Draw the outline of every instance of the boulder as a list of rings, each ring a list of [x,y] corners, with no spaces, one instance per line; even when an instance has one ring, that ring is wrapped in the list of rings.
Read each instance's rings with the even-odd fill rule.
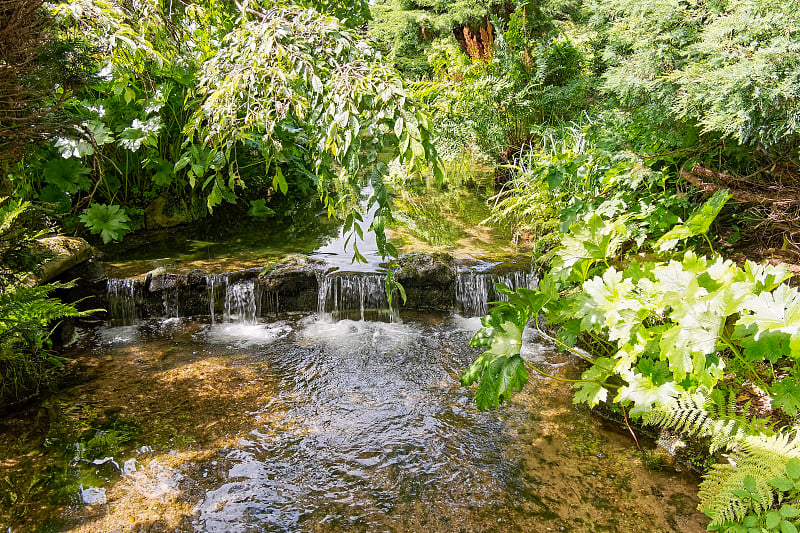
[[[191,217],[187,215],[187,209],[183,206],[170,205],[166,197],[161,196],[156,198],[147,205],[144,210],[145,220],[145,225],[147,229],[155,229],[172,227],[189,222]]]
[[[319,284],[317,277],[318,262],[301,255],[293,255],[270,264],[262,270],[259,280],[259,286],[261,290],[261,308],[263,314],[275,314],[286,311],[312,311],[317,308]]]
[[[456,268],[454,260],[450,254],[442,253],[428,253],[416,252],[402,255],[398,260],[399,267],[396,271],[395,278],[404,288],[407,299],[401,308],[421,310],[448,310],[452,308],[454,296],[454,285],[456,277]]]
[[[94,255],[94,251],[87,241],[81,238],[60,235],[37,239],[35,252],[46,258],[42,264],[38,273],[28,275],[24,281],[27,285],[32,286],[45,283],[54,279],[68,270],[86,261]]]

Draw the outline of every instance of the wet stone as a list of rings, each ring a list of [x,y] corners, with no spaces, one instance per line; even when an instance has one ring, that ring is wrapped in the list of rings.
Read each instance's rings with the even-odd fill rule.
[[[443,253],[410,253],[400,257],[398,261],[400,266],[395,275],[397,281],[401,283],[404,288],[407,299],[404,308],[423,310],[448,310],[452,308],[454,296],[454,286],[456,275],[455,262],[451,255]]]

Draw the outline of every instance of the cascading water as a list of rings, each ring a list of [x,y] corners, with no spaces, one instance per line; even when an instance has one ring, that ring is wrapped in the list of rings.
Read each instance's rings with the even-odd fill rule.
[[[171,289],[163,291],[162,300],[164,311],[164,316],[167,318],[177,318],[181,317],[181,291],[180,287],[175,287]]]
[[[323,315],[329,315],[336,319],[342,318],[375,319],[396,319],[396,311],[390,308],[385,289],[385,276],[381,274],[349,273],[342,273],[333,275],[318,274],[318,312]]]
[[[140,299],[140,292],[139,285],[135,279],[117,279],[109,278],[107,282],[108,311],[112,322],[121,326],[133,325],[139,322],[141,318],[138,303]]]
[[[257,281],[256,279],[249,279],[226,285],[224,308],[224,321],[229,322],[233,322],[248,325],[255,325],[260,314],[260,293]]]
[[[482,316],[488,313],[489,307],[489,302],[509,300],[507,296],[498,292],[495,287],[495,283],[503,283],[513,290],[519,288],[534,288],[539,279],[534,274],[523,271],[508,272],[501,274],[488,272],[466,271],[459,271],[456,278],[455,289],[455,311],[465,316]]]
[[[287,312],[308,311],[315,309],[322,315],[335,319],[398,321],[401,307],[407,310],[431,309],[450,310],[463,316],[481,316],[488,312],[490,302],[507,300],[506,296],[496,291],[495,284],[504,283],[512,289],[535,286],[537,279],[533,272],[523,271],[490,272],[491,263],[478,268],[461,268],[453,279],[452,272],[430,277],[424,271],[421,277],[408,277],[403,281],[410,299],[405,304],[397,297],[390,307],[385,288],[385,274],[378,272],[327,272],[308,270],[298,277],[294,271],[289,271],[286,278],[272,277],[256,278],[258,271],[241,271],[197,277],[163,273],[147,282],[130,279],[110,279],[107,286],[110,316],[118,325],[129,325],[145,318],[168,318],[209,314],[212,324],[221,321],[253,326],[263,315],[279,316]]]
[[[211,323],[214,324],[216,320],[216,303],[217,293],[227,288],[227,276],[223,274],[212,274],[207,276],[206,277],[206,285],[208,292],[209,308],[209,312],[211,319]]]

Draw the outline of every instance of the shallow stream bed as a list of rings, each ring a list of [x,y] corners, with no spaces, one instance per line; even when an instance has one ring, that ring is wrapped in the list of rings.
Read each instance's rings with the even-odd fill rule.
[[[467,344],[479,320],[425,315],[405,316],[403,323],[333,320],[313,314],[297,315],[251,325],[176,319],[96,330],[77,354],[76,383],[28,411],[0,420],[0,521],[15,531],[443,531],[527,531],[692,532],[705,530],[706,520],[697,509],[695,479],[672,468],[648,471],[630,437],[572,404],[568,385],[534,377],[521,394],[499,409],[483,413],[474,408],[473,391],[459,386],[458,377],[478,353]],[[574,377],[580,370],[575,362],[526,335],[523,354],[557,375]]]

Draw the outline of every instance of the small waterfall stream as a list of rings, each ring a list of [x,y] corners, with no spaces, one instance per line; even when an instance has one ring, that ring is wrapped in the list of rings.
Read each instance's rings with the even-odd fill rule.
[[[219,320],[252,325],[265,315],[274,316],[297,311],[314,311],[334,319],[398,321],[401,309],[431,309],[431,291],[438,291],[435,310],[454,312],[465,317],[482,316],[488,313],[491,302],[506,301],[507,297],[497,291],[495,284],[503,283],[512,289],[536,287],[537,277],[529,271],[508,271],[500,273],[489,271],[490,265],[479,269],[458,268],[449,282],[434,282],[412,279],[409,283],[422,283],[423,290],[417,286],[415,300],[404,304],[397,293],[390,307],[385,288],[385,274],[378,272],[311,272],[301,285],[292,285],[288,290],[303,291],[312,299],[301,302],[290,292],[284,292],[260,278],[257,270],[207,275],[190,283],[185,276],[165,274],[170,277],[152,281],[133,279],[108,279],[107,284],[108,309],[111,320],[118,325],[132,325],[144,318],[169,318],[208,314],[213,324]]]
[[[319,274],[317,278],[319,287],[317,310],[319,314],[331,316],[335,319],[344,318],[373,319],[394,321],[398,318],[396,309],[390,308],[385,288],[385,278],[382,274],[344,273],[335,275]]]
[[[524,288],[534,289],[539,279],[531,272],[519,271],[497,274],[489,272],[459,271],[456,277],[455,288],[455,311],[467,317],[486,315],[489,311],[489,302],[508,301],[508,297],[498,292],[494,286],[498,283],[503,283],[511,289]]]
[[[141,318],[139,306],[141,298],[141,291],[135,279],[117,279],[109,278],[106,287],[108,302],[108,311],[112,320],[116,325],[125,326],[133,325],[139,322]]]
[[[260,314],[260,290],[256,279],[249,279],[227,285],[225,290],[224,313],[223,318],[225,322],[234,322],[242,324],[255,325]]]

